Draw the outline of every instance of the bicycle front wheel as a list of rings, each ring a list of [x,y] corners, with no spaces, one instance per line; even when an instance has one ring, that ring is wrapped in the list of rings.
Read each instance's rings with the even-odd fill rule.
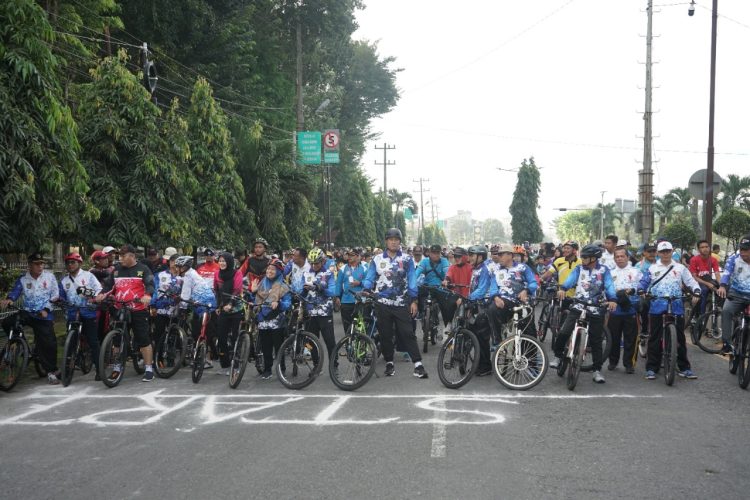
[[[19,338],[13,338],[0,350],[0,390],[5,391],[9,391],[17,384],[27,367],[29,359],[29,352],[27,344]]]
[[[180,327],[173,326],[161,335],[157,341],[154,350],[154,368],[157,375],[161,378],[169,378],[178,372],[181,366],[185,352],[185,334]]]
[[[79,333],[77,329],[70,329],[67,334],[64,346],[62,363],[61,378],[62,386],[67,387],[71,382],[73,377],[78,356]]]
[[[475,334],[467,329],[460,329],[445,341],[439,352],[437,370],[439,378],[445,387],[455,389],[462,387],[472,378],[478,366],[479,360],[479,342]]]
[[[509,389],[516,390],[527,390],[537,385],[545,377],[548,367],[548,360],[541,343],[531,336],[521,335],[512,335],[503,341],[496,349],[493,365],[495,377],[500,383]]]
[[[191,374],[192,381],[197,384],[201,379],[204,369],[206,359],[207,347],[205,340],[200,340],[197,344],[195,349],[195,353],[193,359]]]
[[[127,338],[123,331],[118,329],[114,329],[107,334],[103,342],[100,350],[99,373],[100,377],[105,385],[110,388],[115,387],[120,383],[124,375],[127,347]]]
[[[285,339],[280,348],[275,363],[275,371],[280,382],[289,389],[301,389],[312,383],[320,373],[324,360],[324,352],[320,342],[316,336],[306,331],[300,331],[292,334]]]
[[[746,326],[743,331],[740,332],[741,341],[739,343],[737,357],[739,358],[738,375],[739,386],[743,389],[746,389],[750,383],[750,329]]]
[[[248,352],[250,349],[250,335],[246,332],[242,332],[241,331],[235,344],[230,364],[229,379],[229,387],[233,389],[237,388],[241,381],[247,366],[248,360]]]
[[[665,383],[669,386],[673,385],[675,377],[677,358],[677,333],[675,325],[669,324],[664,332],[664,342],[665,342],[662,355],[663,357]]]
[[[369,381],[375,371],[376,350],[374,342],[366,335],[355,333],[341,339],[336,345],[329,361],[329,374],[334,384],[342,390],[352,391],[361,387]]]
[[[573,352],[572,359],[570,359],[567,368],[566,385],[569,390],[573,391],[577,383],[584,358],[586,350],[581,341],[582,331],[579,331],[576,336],[575,345],[572,346]]]
[[[254,336],[252,353],[254,353],[254,362],[256,370],[258,374],[262,374],[265,370],[265,363],[260,336],[258,331]]]
[[[699,333],[697,340],[697,345],[704,351],[712,354],[716,354],[720,352],[723,345],[720,313],[708,312],[701,316],[698,323]]]

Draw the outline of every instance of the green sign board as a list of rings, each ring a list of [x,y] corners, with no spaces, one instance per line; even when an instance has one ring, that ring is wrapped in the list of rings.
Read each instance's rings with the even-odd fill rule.
[[[437,224],[438,229],[444,229],[445,225],[445,221],[443,220],[439,220],[438,219]]]
[[[321,162],[321,156],[322,142],[321,133],[317,131],[307,131],[303,132],[297,132],[297,148],[299,160],[304,164],[311,165],[319,165]]]
[[[408,208],[404,208],[403,213],[405,221],[406,220],[412,220],[413,218],[413,213],[411,209],[407,207]]]

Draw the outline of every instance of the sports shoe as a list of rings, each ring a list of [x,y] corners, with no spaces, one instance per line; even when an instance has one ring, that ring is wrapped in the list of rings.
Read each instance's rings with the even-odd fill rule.
[[[143,376],[142,381],[145,382],[149,382],[153,381],[154,377],[154,375],[153,371],[146,371]]]
[[[653,380],[657,377],[656,376],[655,372],[651,370],[647,370],[646,373],[645,378],[648,380]]]
[[[47,378],[48,376],[48,384],[53,385],[58,385],[61,383],[55,373],[49,372]]]
[[[268,380],[272,378],[272,376],[273,376],[271,371],[266,371],[261,374],[261,378],[264,380]]]
[[[616,369],[617,365],[616,363],[612,363],[610,362],[607,367],[608,371],[612,371]]]
[[[385,376],[393,376],[395,373],[395,368],[393,363],[392,362],[388,362],[387,361],[386,366],[384,373]]]
[[[424,379],[428,378],[428,375],[423,365],[420,365],[414,368],[414,376],[418,378]]]
[[[697,375],[694,374],[691,369],[685,369],[687,370],[677,372],[678,376],[688,379],[697,379]]]
[[[555,369],[559,367],[561,362],[560,358],[555,356],[554,358],[553,356],[549,363],[549,368]]]
[[[601,375],[600,371],[594,371],[593,376],[593,380],[595,383],[602,384],[606,382],[604,377]]]
[[[230,369],[228,368],[221,368],[215,372],[218,375],[229,376],[230,372]]]
[[[99,374],[98,370],[97,370],[95,375],[95,379],[93,380],[97,381],[101,381],[102,380],[100,375]]]
[[[204,364],[204,369],[212,369],[213,367],[213,365],[211,361],[206,360]]]
[[[475,375],[476,376],[478,377],[482,377],[487,376],[492,374],[492,369],[490,368],[481,368],[483,369],[478,369]]]
[[[720,352],[720,354],[725,355],[733,355],[734,351],[732,344],[728,342],[724,342],[724,343]]]
[[[635,367],[629,366],[625,368],[625,373],[628,374],[634,374],[635,371],[634,368]]]

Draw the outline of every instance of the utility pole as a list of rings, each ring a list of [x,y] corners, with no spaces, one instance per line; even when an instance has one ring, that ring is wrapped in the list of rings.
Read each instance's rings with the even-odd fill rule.
[[[297,131],[304,131],[304,112],[303,77],[302,70],[303,66],[302,61],[302,27],[299,12],[297,12],[296,21],[296,109],[296,125]]]
[[[603,226],[604,222],[604,195],[607,191],[601,191],[600,217],[600,238],[599,238],[603,243],[604,237],[604,230]]]
[[[705,234],[705,238],[709,243],[709,247],[712,243],[712,232],[714,177],[714,128],[715,94],[716,54],[717,32],[718,0],[713,0],[712,7],[711,61],[710,64],[710,91],[709,114],[709,131],[707,155],[707,169],[705,183],[704,211],[705,219],[704,228]]]
[[[383,150],[383,162],[379,163],[376,159],[375,161],[375,165],[382,165],[384,173],[383,184],[383,195],[387,197],[387,166],[396,164],[395,161],[391,161],[387,160],[387,151],[396,149],[396,145],[389,145],[384,142],[383,147],[375,146],[375,150]]]
[[[430,197],[431,213],[432,217],[431,218],[431,223],[434,227],[435,223],[435,208],[434,199],[431,195]]]
[[[419,178],[412,181],[419,184],[420,200],[420,227],[418,235],[418,241],[419,239],[419,235],[422,235],[424,228],[424,192],[429,192],[429,188],[424,188],[423,183],[425,182],[429,182],[429,178]]]
[[[645,108],[643,119],[644,125],[643,169],[639,171],[639,203],[641,210],[641,218],[642,240],[645,244],[650,240],[653,230],[653,182],[652,159],[652,38],[653,0],[648,0],[647,15],[647,31],[646,40],[647,44],[646,67]]]

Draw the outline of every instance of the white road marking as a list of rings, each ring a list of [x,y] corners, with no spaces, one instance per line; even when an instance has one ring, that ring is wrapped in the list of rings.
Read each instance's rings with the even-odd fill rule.
[[[433,424],[433,429],[431,449],[431,458],[444,458],[446,455],[446,426],[444,422],[446,415],[446,403],[444,399],[434,402],[435,410],[435,421]]]

